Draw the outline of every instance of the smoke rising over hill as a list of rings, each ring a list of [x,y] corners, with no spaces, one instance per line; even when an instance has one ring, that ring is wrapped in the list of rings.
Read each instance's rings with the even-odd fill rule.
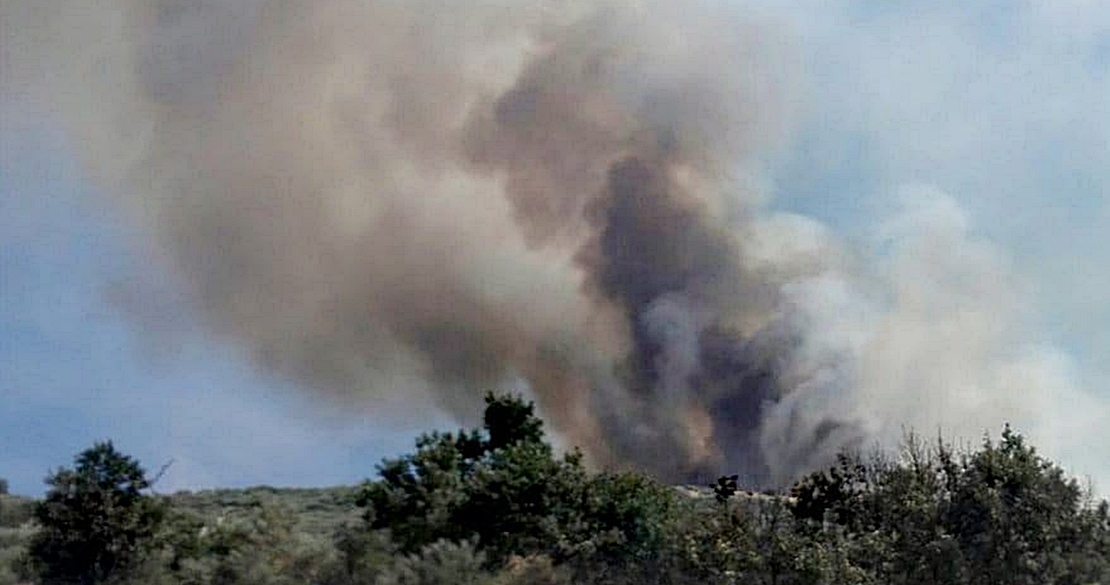
[[[211,331],[241,343],[261,366],[342,401],[406,394],[414,409],[429,402],[463,418],[475,415],[488,388],[524,383],[555,430],[600,465],[633,466],[676,481],[737,470],[752,484],[778,484],[828,459],[837,449],[886,439],[903,424],[975,434],[1004,420],[1053,427],[1043,413],[1065,395],[1087,421],[1103,408],[1077,389],[1057,353],[1026,344],[1021,288],[998,251],[974,237],[964,213],[943,195],[924,188],[906,189],[904,211],[881,226],[884,254],[866,261],[813,219],[773,212],[756,177],[762,160],[789,143],[791,104],[797,100],[791,48],[774,27],[719,5],[678,8],[648,3],[357,1],[309,2],[134,0],[94,9],[76,1],[48,8],[27,0],[1,8],[5,38],[15,39],[0,78],[14,96],[56,111],[82,146],[89,171],[147,227],[161,259],[173,263]]]

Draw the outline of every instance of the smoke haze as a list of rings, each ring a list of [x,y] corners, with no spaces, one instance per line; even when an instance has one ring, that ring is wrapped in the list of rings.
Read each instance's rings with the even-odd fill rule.
[[[927,187],[904,188],[898,211],[875,229],[875,246],[852,246],[816,220],[775,211],[759,177],[763,162],[788,145],[799,85],[790,38],[773,24],[731,6],[490,0],[464,3],[335,0],[323,2],[133,0],[93,7],[83,2],[6,2],[0,13],[7,50],[0,79],[7,94],[61,119],[80,145],[87,170],[150,234],[152,261],[171,263],[213,334],[240,342],[260,366],[334,400],[355,404],[398,399],[417,410],[431,405],[470,421],[488,389],[524,385],[563,442],[581,446],[595,465],[638,467],[666,480],[700,480],[725,472],[740,472],[751,485],[780,485],[848,447],[891,443],[905,426],[975,437],[1005,421],[1054,437],[1062,424],[1090,430],[1107,409],[1079,387],[1063,353],[1031,343],[1021,281],[949,196]]]

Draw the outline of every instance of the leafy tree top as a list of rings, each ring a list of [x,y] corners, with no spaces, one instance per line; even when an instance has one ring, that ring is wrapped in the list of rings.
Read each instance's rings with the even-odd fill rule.
[[[53,583],[79,583],[86,585],[104,582],[126,572],[134,566],[152,537],[162,517],[161,506],[143,492],[151,485],[138,461],[118,451],[110,441],[96,443],[75,458],[75,468],[60,468],[45,480],[50,489],[35,509],[35,517],[42,528],[29,547],[30,556],[44,582]]]
[[[487,395],[483,429],[424,435],[417,440],[417,452],[384,462],[378,467],[381,480],[367,483],[358,503],[367,508],[365,516],[370,529],[386,529],[402,552],[413,553],[441,539],[457,542],[474,541],[491,565],[501,564],[514,555],[546,554],[556,559],[604,553],[632,558],[645,553],[660,537],[664,517],[672,502],[670,489],[633,474],[589,476],[577,451],[559,457],[545,440],[541,420],[535,415],[534,406],[516,395]]]
[[[845,530],[852,534],[865,535],[874,543],[874,564],[908,583],[972,582],[991,585],[1100,582],[1097,576],[1110,550],[1103,543],[1107,530],[1105,505],[1094,508],[1074,479],[1067,478],[1062,469],[1041,456],[1007,425],[998,444],[986,439],[978,450],[958,455],[941,440],[930,450],[911,436],[900,461],[864,460],[843,455],[836,466],[803,479],[792,490],[794,515],[803,525],[818,531]]]
[[[486,447],[491,450],[508,446],[518,442],[543,443],[544,436],[542,421],[535,415],[533,403],[527,402],[516,396],[487,393],[485,400],[486,407],[483,419],[485,429],[488,436]]]

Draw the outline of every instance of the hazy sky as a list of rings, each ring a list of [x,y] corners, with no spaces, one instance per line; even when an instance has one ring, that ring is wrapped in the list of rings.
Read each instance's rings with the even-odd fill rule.
[[[1059,371],[1105,404],[1110,401],[1110,111],[1110,4],[1094,0],[1032,0],[1020,2],[757,1],[741,7],[773,27],[798,69],[791,139],[770,159],[765,180],[774,208],[815,217],[862,250],[882,250],[884,225],[906,190],[927,190],[950,202],[971,235],[990,246],[1013,280],[1029,321],[1029,344],[1049,349]],[[65,127],[49,110],[27,105],[16,92],[0,86],[0,472],[18,493],[39,493],[44,475],[96,439],[109,438],[154,469],[174,459],[160,489],[247,484],[312,485],[356,481],[371,474],[379,458],[406,450],[416,431],[449,424],[446,416],[427,412],[405,417],[379,413],[371,403],[361,417],[347,417],[251,367],[231,342],[206,336],[174,293],[173,276],[143,254],[141,234],[108,206],[84,172]],[[175,334],[158,343],[138,330],[143,326],[117,308],[121,284],[135,280],[157,288],[158,314],[170,316]],[[1071,471],[1110,482],[1110,452],[1105,441],[1057,450]],[[1,28],[0,49],[9,64],[33,57],[8,44],[10,28]],[[1033,437],[1049,446],[1070,444],[1060,436]],[[1051,433],[1067,433],[1071,420],[1061,420]]]

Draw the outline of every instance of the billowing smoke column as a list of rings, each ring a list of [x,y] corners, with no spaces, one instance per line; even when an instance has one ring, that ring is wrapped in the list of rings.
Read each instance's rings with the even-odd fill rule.
[[[730,170],[773,131],[759,110],[767,106],[749,95],[756,89],[728,76],[750,74],[755,64],[736,49],[735,31],[705,23],[652,30],[661,25],[633,18],[661,17],[646,10],[586,14],[542,38],[511,85],[488,102],[471,109],[461,129],[465,156],[479,171],[502,177],[514,220],[529,247],[567,249],[575,267],[588,319],[613,346],[601,346],[589,330],[549,331],[525,345],[547,347],[552,336],[568,336],[586,345],[590,366],[580,360],[507,364],[528,379],[546,411],[601,462],[628,462],[670,479],[704,476],[719,468],[739,466],[753,481],[767,481],[767,464],[758,445],[762,411],[782,393],[771,358],[789,351],[786,339],[769,340],[762,356],[747,348],[760,328],[744,321],[775,321],[775,284],[743,270],[739,252],[742,245],[719,206],[731,203],[743,212],[745,200],[722,201]],[[567,408],[591,413],[587,422],[574,422]],[[567,372],[583,379],[567,383]]]
[[[887,226],[891,250],[881,275],[867,273],[815,221],[769,213],[752,176],[762,157],[783,145],[793,93],[790,48],[728,7],[665,3],[582,5],[572,2],[497,0],[467,2],[326,0],[316,2],[132,0],[94,8],[83,2],[26,2],[6,3],[0,14],[15,50],[6,51],[3,84],[28,103],[50,104],[82,146],[89,171],[149,227],[159,257],[173,262],[211,330],[243,344],[261,365],[339,400],[366,401],[401,395],[416,409],[429,400],[462,418],[473,417],[487,389],[524,384],[565,442],[581,446],[596,465],[640,467],[668,480],[704,479],[718,472],[739,472],[752,485],[778,485],[842,448],[885,436],[903,424],[951,425],[975,433],[998,421],[980,416],[985,409],[1011,421],[1037,409],[1006,393],[1015,379],[1049,393],[1064,385],[1044,360],[994,351],[1018,334],[1004,270],[988,247],[968,243],[965,218],[941,196],[909,199],[936,201]]]

